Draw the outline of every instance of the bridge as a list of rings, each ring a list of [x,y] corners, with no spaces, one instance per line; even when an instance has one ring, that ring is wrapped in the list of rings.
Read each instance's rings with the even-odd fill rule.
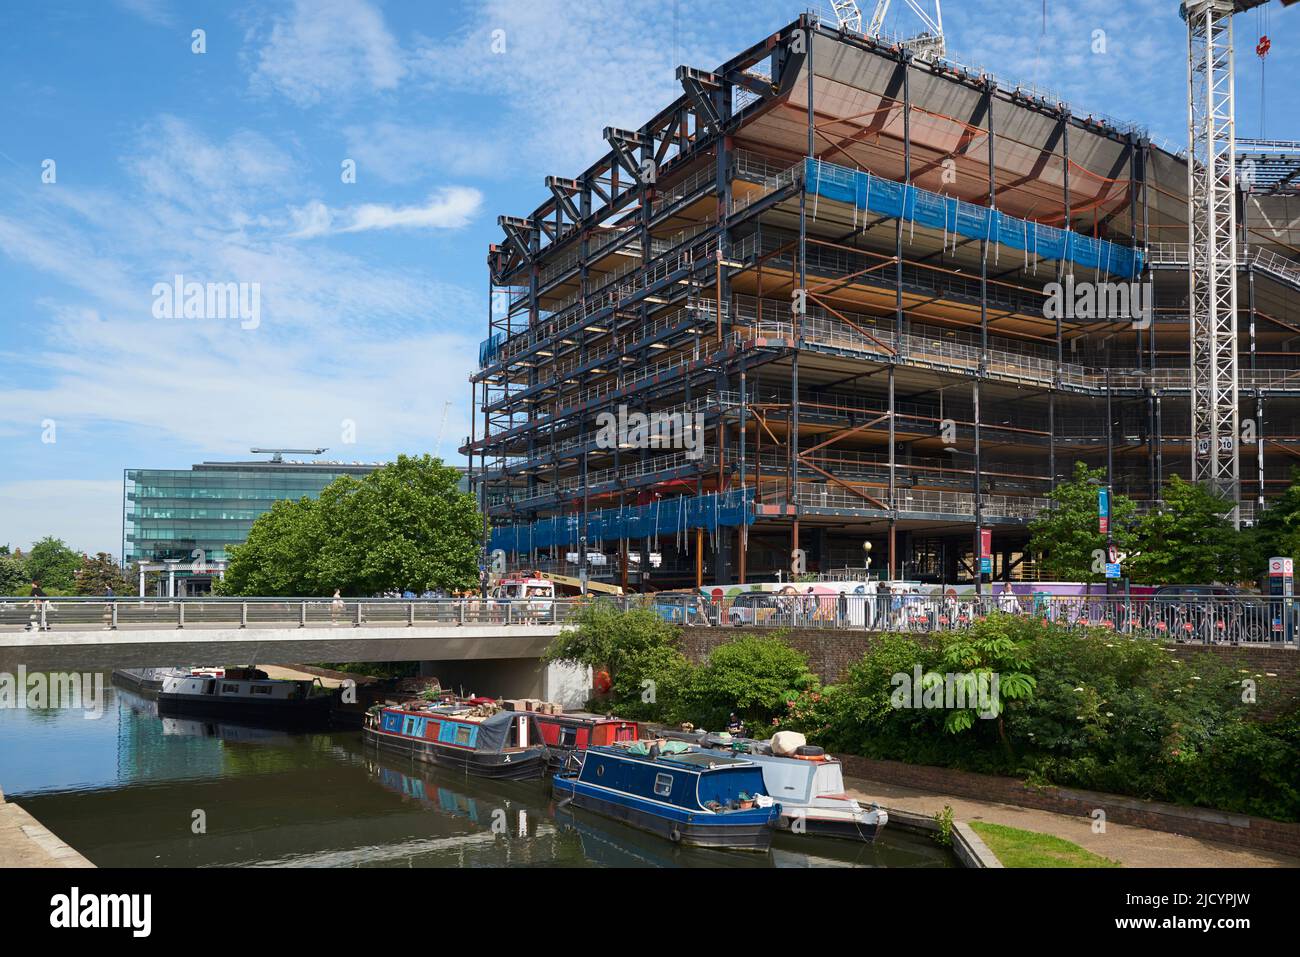
[[[55,598],[37,601],[27,598],[0,599],[0,672],[75,671],[204,664],[420,661],[447,684],[493,687],[510,696],[550,697],[579,678],[569,669],[538,661],[575,612],[578,602],[509,603],[492,600],[377,599],[333,601],[319,598]]]

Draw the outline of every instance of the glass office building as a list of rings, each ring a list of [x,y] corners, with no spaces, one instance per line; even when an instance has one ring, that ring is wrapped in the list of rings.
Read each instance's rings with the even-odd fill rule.
[[[282,499],[314,498],[340,475],[362,478],[382,464],[330,462],[251,461],[243,462],[205,462],[184,470],[128,469],[124,471],[123,526],[123,555],[126,566],[134,562],[192,561],[196,549],[202,551],[206,562],[222,563],[228,559],[230,546],[245,542],[254,520]]]

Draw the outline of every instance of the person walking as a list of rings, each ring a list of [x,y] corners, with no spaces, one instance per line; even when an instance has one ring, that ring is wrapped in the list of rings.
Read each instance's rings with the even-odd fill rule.
[[[342,599],[340,589],[336,588],[333,593],[331,604],[331,615],[332,625],[337,625],[339,616],[345,611],[345,603]]]
[[[46,596],[41,588],[38,580],[33,580],[31,584],[29,595],[32,600],[33,613],[29,620],[26,630],[31,631],[39,629],[40,612]]]

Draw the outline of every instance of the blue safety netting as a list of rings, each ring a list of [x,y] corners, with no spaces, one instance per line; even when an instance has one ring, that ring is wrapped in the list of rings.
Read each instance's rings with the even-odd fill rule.
[[[1114,275],[1136,277],[1142,270],[1141,251],[1104,240],[1087,237],[1073,231],[1041,224],[1009,215],[990,208],[819,160],[805,158],[805,172],[808,191],[834,201],[855,204],[858,208],[959,236],[985,240],[1049,259],[1069,261]]]
[[[711,529],[753,524],[753,489],[736,489],[720,493],[660,499],[654,503],[589,510],[586,523],[588,547],[603,541],[646,538],[698,528]],[[553,546],[578,547],[582,532],[582,514],[578,512],[520,525],[510,525],[493,528],[489,549],[500,549],[510,552],[523,552]]]
[[[506,331],[501,331],[482,341],[480,345],[480,366],[486,366],[494,359],[502,343],[506,340],[507,336]]]

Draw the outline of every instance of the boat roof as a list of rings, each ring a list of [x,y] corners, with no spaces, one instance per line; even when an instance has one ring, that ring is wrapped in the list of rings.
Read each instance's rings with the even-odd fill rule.
[[[706,770],[729,766],[756,767],[754,762],[722,753],[705,750],[693,749],[689,751],[669,754],[661,754],[656,757],[631,753],[625,748],[601,745],[590,747],[589,751],[647,763],[684,765],[691,769]]]

